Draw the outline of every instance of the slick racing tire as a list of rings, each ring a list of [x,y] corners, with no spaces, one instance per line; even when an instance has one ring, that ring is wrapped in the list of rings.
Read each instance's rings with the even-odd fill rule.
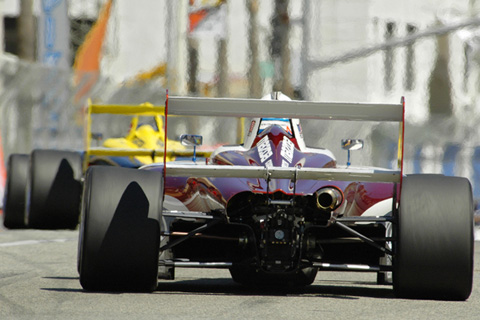
[[[82,166],[81,154],[75,152],[52,150],[34,150],[31,155],[30,160],[30,180],[29,205],[27,209],[27,215],[28,227],[39,229],[75,229],[78,224],[80,209]]]
[[[466,300],[471,293],[473,277],[473,248],[474,244],[473,227],[473,206],[471,185],[467,179],[458,177],[447,177],[440,175],[413,175],[403,178],[400,205],[397,217],[396,240],[394,250],[395,254],[393,264],[393,281],[394,291],[397,297],[452,300]]]
[[[85,179],[79,240],[78,267],[80,275],[80,283],[85,290],[92,291],[150,292],[156,289],[157,284],[160,236],[159,217],[162,209],[163,183],[162,173],[157,172],[115,167],[94,166],[89,168]]]
[[[24,154],[12,154],[9,158],[7,166],[7,171],[6,186],[4,198],[4,206],[3,210],[4,226],[9,229],[16,229],[25,228],[26,191],[28,178],[29,164],[29,156]]]
[[[240,266],[232,266],[229,270],[233,280],[237,283],[247,286],[267,286],[290,287],[298,287],[310,285],[314,282],[318,269],[319,268],[305,268],[297,272],[287,273],[269,273],[262,270],[257,270],[251,267],[238,265]]]

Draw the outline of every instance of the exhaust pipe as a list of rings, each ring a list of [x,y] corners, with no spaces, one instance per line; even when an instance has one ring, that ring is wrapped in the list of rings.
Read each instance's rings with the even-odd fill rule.
[[[316,204],[319,209],[324,210],[328,210],[332,211],[339,207],[343,201],[343,197],[342,192],[338,189],[334,187],[323,187],[315,192],[316,200]]]

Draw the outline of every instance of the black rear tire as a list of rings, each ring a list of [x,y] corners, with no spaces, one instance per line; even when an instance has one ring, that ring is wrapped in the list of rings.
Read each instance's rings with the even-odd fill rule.
[[[26,225],[25,220],[26,192],[29,168],[29,156],[24,154],[13,154],[9,156],[7,167],[7,172],[6,187],[4,196],[3,221],[5,227],[9,229],[16,229],[25,228]]]
[[[473,205],[471,185],[467,179],[458,177],[447,177],[440,175],[412,175],[404,178],[403,180],[396,232],[395,255],[393,263],[393,283],[396,296],[408,298],[442,299],[449,300],[466,300],[471,293],[473,277],[473,248],[474,244],[473,227]]]
[[[80,283],[85,290],[99,291],[148,292],[155,290],[157,285],[160,237],[159,217],[162,209],[163,185],[162,173],[115,167],[94,166],[89,168],[85,180],[79,243],[78,266],[80,277]]]
[[[28,223],[29,228],[44,229],[75,229],[78,224],[80,209],[82,166],[81,154],[75,152],[52,150],[34,150],[31,155],[30,164],[30,203],[27,211]]]

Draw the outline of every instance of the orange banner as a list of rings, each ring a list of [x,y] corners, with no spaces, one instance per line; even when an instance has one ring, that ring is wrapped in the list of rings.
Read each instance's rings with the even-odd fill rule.
[[[94,71],[99,71],[101,52],[102,47],[110,14],[112,4],[112,0],[108,0],[104,5],[99,16],[99,17],[94,25],[86,36],[85,40],[78,50],[75,58],[74,67],[75,71],[89,72]]]
[[[111,10],[113,0],[108,0],[104,5],[96,22],[86,36],[85,40],[78,50],[75,59],[73,68],[75,72],[75,83],[78,87],[74,99],[75,103],[81,102],[83,97],[84,98],[88,97],[90,91],[97,81],[99,73],[102,47]]]

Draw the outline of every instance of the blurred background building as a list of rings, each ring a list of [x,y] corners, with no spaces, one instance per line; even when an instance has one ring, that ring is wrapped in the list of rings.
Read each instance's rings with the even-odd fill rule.
[[[172,95],[184,95],[258,98],[274,90],[280,90],[295,99],[322,101],[378,102],[397,103],[403,95],[406,99],[406,172],[428,172],[467,176],[474,184],[476,198],[480,198],[480,135],[475,125],[479,121],[480,0],[317,0],[42,0],[0,0],[0,38],[3,44],[0,48],[0,128],[5,156],[13,152],[24,152],[41,147],[83,149],[83,109],[88,98],[105,103],[139,103],[147,101],[163,105],[166,88]],[[375,142],[389,153],[394,153],[395,142],[384,137],[383,129],[359,126],[348,134],[346,126],[326,136],[339,140],[349,134]],[[309,144],[324,144],[318,133],[307,123],[305,127],[312,132]]]

